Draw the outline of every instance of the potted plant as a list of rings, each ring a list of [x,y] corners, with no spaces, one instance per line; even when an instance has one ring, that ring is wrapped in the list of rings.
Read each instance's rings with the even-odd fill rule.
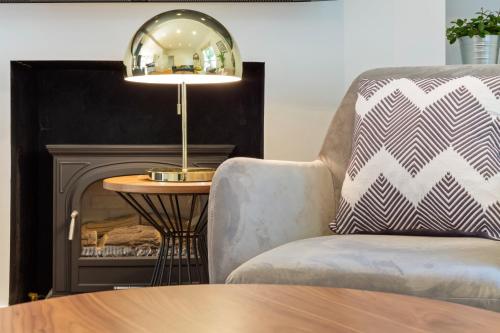
[[[450,44],[454,44],[458,40],[460,44],[460,48],[462,57],[463,64],[497,64],[500,35],[500,12],[487,11],[483,9],[476,13],[476,17],[469,19],[459,19],[451,22],[452,25],[446,31],[446,35]]]
[[[227,52],[223,52],[221,51],[217,56],[219,60],[220,64],[220,68],[225,68],[225,53]]]

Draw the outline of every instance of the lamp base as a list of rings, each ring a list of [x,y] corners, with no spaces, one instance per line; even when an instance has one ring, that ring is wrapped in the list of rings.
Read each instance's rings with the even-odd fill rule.
[[[188,168],[186,169],[173,167],[171,168],[154,168],[146,170],[148,176],[150,180],[160,182],[207,182],[211,181],[215,172],[215,169],[209,168]]]

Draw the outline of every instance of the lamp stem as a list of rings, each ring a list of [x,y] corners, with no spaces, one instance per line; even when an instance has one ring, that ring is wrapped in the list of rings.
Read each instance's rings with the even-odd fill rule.
[[[181,86],[181,108],[182,130],[182,166],[183,172],[187,172],[188,165],[187,150],[187,136],[188,132],[187,125],[187,93],[186,84],[184,81]]]

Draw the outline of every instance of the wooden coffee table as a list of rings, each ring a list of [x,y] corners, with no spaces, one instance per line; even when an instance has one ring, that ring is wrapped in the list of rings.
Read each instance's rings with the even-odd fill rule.
[[[198,285],[145,288],[83,294],[18,305],[0,310],[0,332],[121,332],[188,332],[192,333],[211,332],[245,333],[288,332],[455,332],[500,332],[500,314],[462,305],[400,295],[364,291],[304,286],[254,285]]]

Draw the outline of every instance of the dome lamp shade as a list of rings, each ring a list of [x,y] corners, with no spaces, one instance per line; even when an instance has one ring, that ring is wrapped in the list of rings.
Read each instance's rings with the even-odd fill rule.
[[[242,79],[242,61],[237,45],[229,32],[223,25],[213,18],[200,12],[189,10],[172,10],[158,15],[150,19],[137,30],[130,42],[124,58],[124,64],[126,69],[125,80],[134,82],[158,84],[209,84],[235,82]]]

